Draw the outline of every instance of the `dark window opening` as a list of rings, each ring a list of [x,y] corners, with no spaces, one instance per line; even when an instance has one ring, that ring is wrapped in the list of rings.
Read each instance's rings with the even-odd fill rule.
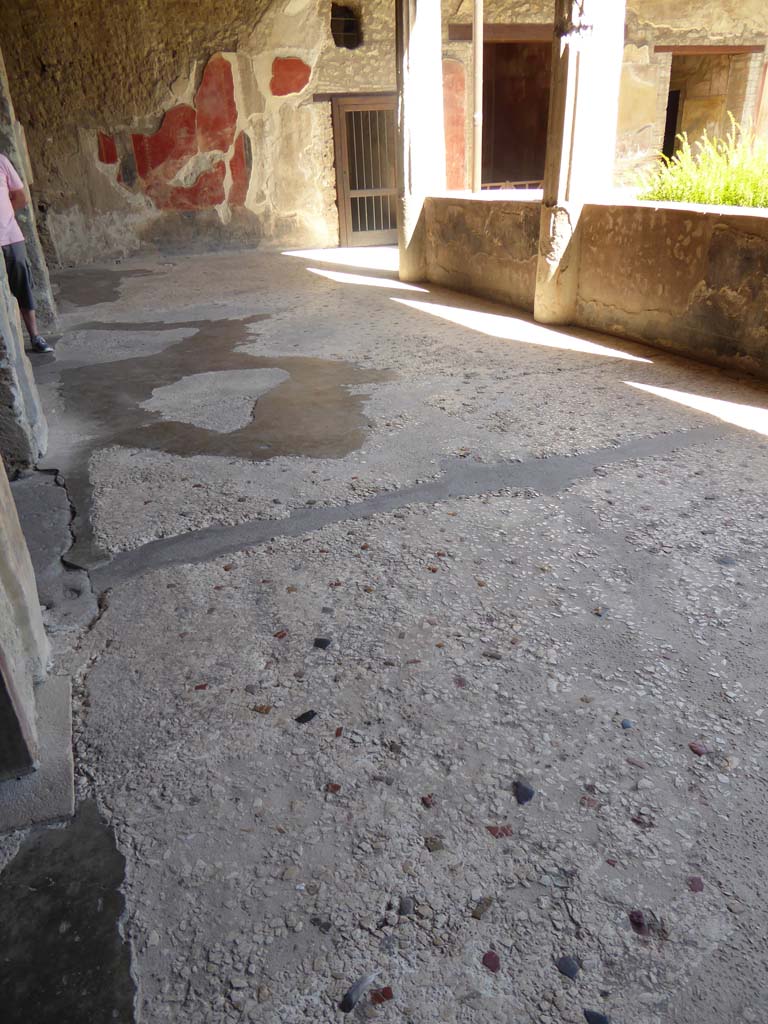
[[[362,42],[362,34],[359,15],[352,8],[332,3],[331,12],[331,31],[336,46],[341,48],[354,49],[360,46]]]

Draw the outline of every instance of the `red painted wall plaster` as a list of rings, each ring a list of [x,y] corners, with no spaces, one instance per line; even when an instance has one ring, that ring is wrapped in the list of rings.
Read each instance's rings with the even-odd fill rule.
[[[444,59],[443,64],[444,117],[445,125],[446,157],[446,167],[447,189],[462,190],[466,188],[466,81],[464,65],[459,61],[451,59]]]
[[[216,55],[209,60],[204,71],[200,86],[195,97],[195,106],[197,113],[197,138],[199,149],[202,153],[214,150],[228,151],[235,137],[237,115],[231,64],[222,55]]]
[[[283,96],[293,93],[301,92],[308,84],[311,73],[311,68],[299,58],[274,58],[272,66],[272,78],[270,84],[270,90],[274,96]]]

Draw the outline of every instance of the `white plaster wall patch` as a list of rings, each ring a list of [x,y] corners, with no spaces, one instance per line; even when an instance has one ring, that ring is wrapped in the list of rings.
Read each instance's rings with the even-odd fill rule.
[[[257,399],[289,378],[289,374],[276,368],[211,372],[187,376],[172,384],[154,389],[151,398],[140,404],[146,411],[159,413],[163,420],[182,422],[220,433],[228,433],[245,427],[252,419],[254,405]]]

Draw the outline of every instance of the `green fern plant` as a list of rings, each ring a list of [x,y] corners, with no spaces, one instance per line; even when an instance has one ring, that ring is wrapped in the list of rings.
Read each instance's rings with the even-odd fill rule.
[[[768,142],[743,129],[729,113],[731,127],[725,139],[710,138],[705,130],[703,137],[691,146],[686,133],[679,135],[680,148],[671,159],[662,155],[661,162],[652,170],[638,177],[638,199],[678,203],[768,208]]]

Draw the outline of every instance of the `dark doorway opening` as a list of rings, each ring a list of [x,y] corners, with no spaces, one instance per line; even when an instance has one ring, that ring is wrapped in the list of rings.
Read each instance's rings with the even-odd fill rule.
[[[670,159],[674,156],[677,148],[676,137],[678,133],[678,128],[680,109],[681,90],[670,90],[668,101],[663,145],[662,149],[663,155]]]
[[[551,42],[491,42],[484,45],[483,153],[482,170],[483,185],[488,187],[515,186],[539,187],[543,178],[546,148],[552,49]]]

